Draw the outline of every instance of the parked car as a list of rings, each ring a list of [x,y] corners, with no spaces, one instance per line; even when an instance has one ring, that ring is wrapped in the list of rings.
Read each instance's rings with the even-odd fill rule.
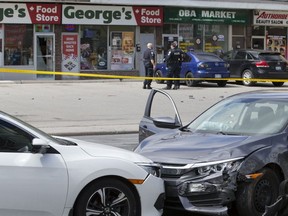
[[[233,50],[223,54],[223,58],[229,65],[229,69],[231,78],[251,79],[253,80],[243,80],[242,83],[247,86],[251,86],[256,84],[256,81],[252,79],[263,79],[276,80],[272,81],[273,85],[277,87],[281,87],[284,83],[283,79],[288,79],[288,69],[287,60],[278,52],[250,49],[252,50],[245,50],[239,49],[241,50]],[[238,80],[238,82],[242,82]]]
[[[185,53],[184,60],[182,64],[182,68],[180,74],[180,78],[187,78],[187,80],[183,81],[186,85],[190,87],[195,86],[199,83],[204,81],[209,82],[213,82],[218,84],[218,86],[222,87],[226,86],[227,80],[223,80],[222,78],[229,78],[230,74],[228,70],[228,64],[216,55],[212,53],[204,52],[196,52],[190,51]],[[167,77],[168,72],[167,71],[166,63],[164,62],[156,65],[155,71],[153,76],[159,78]],[[162,83],[164,82],[163,78],[155,81],[158,83]],[[209,78],[206,81],[205,78]],[[196,80],[200,78],[202,80]]]
[[[141,215],[152,216],[159,216],[163,213],[164,193],[164,186],[163,181],[159,176],[159,165],[155,164],[150,160],[140,155],[127,150],[68,138],[52,137],[37,129],[7,114],[0,112],[0,191],[0,216],[12,215],[31,216],[45,216],[49,215],[58,216],[109,215],[117,215],[136,216]]]
[[[140,143],[134,151],[162,165],[162,177],[165,181],[166,197],[165,209],[173,208],[210,215],[225,215],[236,211],[238,216],[259,216],[263,214],[266,206],[270,205],[276,201],[280,182],[288,178],[288,92],[277,90],[256,91],[237,94],[226,98],[212,106],[184,127],[172,98],[168,93],[158,89],[152,89],[148,99],[143,118],[139,126],[139,137]],[[161,105],[165,98],[171,101],[174,112],[169,116],[160,115],[155,104],[159,100]]]

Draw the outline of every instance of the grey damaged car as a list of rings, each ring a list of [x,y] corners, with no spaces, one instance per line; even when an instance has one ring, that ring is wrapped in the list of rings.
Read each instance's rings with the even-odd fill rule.
[[[288,92],[279,90],[258,91],[243,93],[228,97],[217,103],[204,112],[188,124],[183,126],[174,101],[168,93],[158,89],[152,89],[147,102],[144,115],[139,127],[139,143],[135,151],[162,165],[162,177],[165,181],[166,197],[165,209],[180,209],[191,212],[213,215],[261,216],[265,211],[265,207],[272,204],[276,201],[280,182],[288,178],[288,130],[287,126],[288,116]],[[169,116],[165,115],[167,108],[165,100],[169,102],[174,113]],[[193,106],[190,111],[193,112]]]

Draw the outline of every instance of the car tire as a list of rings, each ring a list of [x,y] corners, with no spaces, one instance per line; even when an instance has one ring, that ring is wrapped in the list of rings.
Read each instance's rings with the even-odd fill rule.
[[[223,81],[218,81],[217,84],[219,87],[225,87],[227,83],[227,81],[225,80]]]
[[[280,87],[284,85],[284,82],[272,82],[272,84],[276,87]]]
[[[123,182],[117,179],[105,178],[92,183],[85,188],[80,194],[78,198],[74,207],[74,214],[72,215],[79,216],[88,215],[90,211],[92,213],[97,211],[97,215],[118,215],[135,216],[140,214],[140,212],[137,212],[137,198],[129,186]]]
[[[188,72],[185,76],[186,80],[185,79],[185,84],[189,87],[191,87],[196,86],[198,82],[196,80],[192,80],[190,79],[194,77],[193,76],[192,72]]]
[[[271,205],[277,199],[278,195],[280,180],[279,176],[270,168],[265,168],[261,171],[263,175],[257,179],[251,182],[247,182],[239,184],[237,189],[236,198],[236,208],[239,216],[262,216],[265,210],[265,205]]]
[[[254,76],[251,70],[247,69],[243,71],[242,75],[242,79],[253,79],[254,77]],[[256,83],[257,82],[253,81],[244,80],[242,81],[243,85],[248,86],[252,86],[256,84]]]
[[[160,70],[156,70],[154,73],[154,77],[157,78],[159,78],[163,77],[162,71]],[[163,84],[164,82],[164,80],[157,80],[157,79],[154,81],[158,84]]]

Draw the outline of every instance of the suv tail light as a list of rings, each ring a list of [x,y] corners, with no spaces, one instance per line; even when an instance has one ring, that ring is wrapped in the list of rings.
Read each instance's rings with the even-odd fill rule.
[[[256,67],[269,67],[268,63],[265,61],[259,61],[261,62],[257,62],[255,63]]]

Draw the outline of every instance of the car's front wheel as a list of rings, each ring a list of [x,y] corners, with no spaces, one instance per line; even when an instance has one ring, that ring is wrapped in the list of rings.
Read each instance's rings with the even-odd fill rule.
[[[77,199],[74,209],[74,216],[95,215],[112,215],[131,216],[135,216],[141,214],[137,210],[137,199],[135,195],[131,189],[128,185],[119,180],[110,178],[106,178],[95,182],[87,186],[81,193]]]
[[[198,82],[195,80],[193,80],[193,76],[192,72],[188,72],[185,76],[186,79],[185,82],[188,87],[192,87],[197,85]]]
[[[162,72],[161,70],[156,70],[154,73],[154,77],[157,78],[162,78],[163,77]],[[160,84],[164,83],[164,80],[161,80],[157,79],[154,81],[158,84]]]
[[[237,191],[236,204],[238,216],[260,216],[264,213],[266,205],[270,205],[276,201],[278,194],[280,181],[279,177],[271,168],[265,168],[261,171],[263,175],[257,179],[252,181],[253,182],[239,184]]]
[[[246,80],[249,79],[253,79],[254,77],[254,76],[251,70],[247,69],[243,71],[242,75],[242,79],[245,79],[242,81],[243,85],[248,86],[252,86],[256,84],[256,82],[254,81]]]
[[[284,85],[284,82],[272,82],[272,84],[276,87],[280,87]]]

